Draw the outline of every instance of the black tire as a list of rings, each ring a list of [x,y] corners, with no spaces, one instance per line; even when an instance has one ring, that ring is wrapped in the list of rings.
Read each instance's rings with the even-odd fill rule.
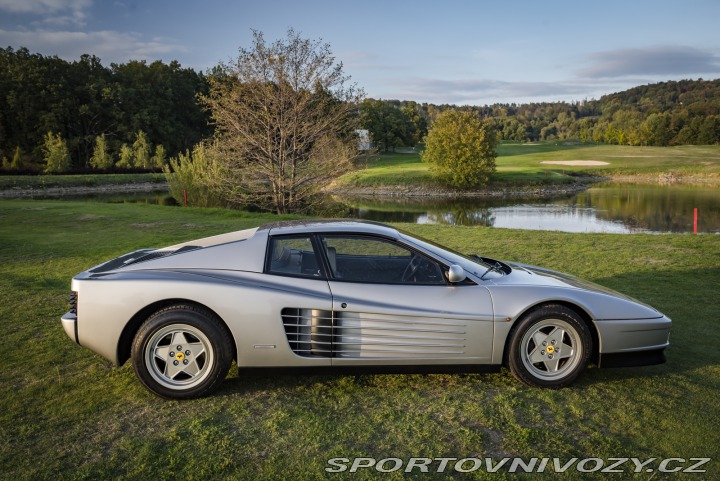
[[[587,366],[593,350],[593,341],[587,325],[572,309],[559,305],[547,305],[532,311],[523,316],[514,327],[509,336],[507,366],[515,377],[526,384],[537,387],[558,388],[571,384]]]
[[[198,306],[178,304],[163,309],[153,314],[142,324],[133,341],[131,354],[134,370],[141,383],[151,392],[161,397],[171,399],[185,399],[201,397],[210,393],[220,385],[226,377],[232,361],[233,350],[230,336],[220,319],[211,312]]]

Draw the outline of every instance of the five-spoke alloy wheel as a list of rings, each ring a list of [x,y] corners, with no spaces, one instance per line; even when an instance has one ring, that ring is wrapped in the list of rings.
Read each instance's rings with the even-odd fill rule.
[[[177,399],[200,397],[214,390],[225,379],[232,360],[232,347],[229,336],[217,316],[205,309],[190,305],[175,305],[158,311],[146,320],[135,337],[132,347],[132,360],[137,377],[150,391],[162,397]]]
[[[510,336],[507,364],[514,376],[529,385],[556,388],[565,386],[573,382],[588,363],[592,352],[592,338],[585,322],[571,309],[558,305],[548,305],[532,311],[518,321]]]

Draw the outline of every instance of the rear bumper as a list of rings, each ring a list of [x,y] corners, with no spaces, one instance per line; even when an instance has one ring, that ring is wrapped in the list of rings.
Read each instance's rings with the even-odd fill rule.
[[[74,342],[79,344],[78,339],[77,315],[71,312],[68,312],[61,317],[61,322],[64,330],[68,337],[74,341]]]

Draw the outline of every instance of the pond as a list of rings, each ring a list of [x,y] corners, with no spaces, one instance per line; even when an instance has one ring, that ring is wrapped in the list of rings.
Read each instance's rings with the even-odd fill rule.
[[[637,232],[662,233],[669,232],[684,233],[693,231],[693,209],[698,208],[698,232],[720,233],[720,188],[705,186],[603,183],[577,194],[558,198],[521,200],[502,198],[462,198],[450,199],[428,198],[345,198],[331,196],[337,204],[331,209],[333,216],[358,218],[383,222],[399,222],[489,226],[496,227],[574,232],[631,233]],[[178,205],[167,192],[146,193],[85,195],[72,198],[115,203],[129,202],[168,205]]]
[[[632,233],[637,232],[661,233],[672,232],[676,233],[693,232],[693,209],[698,208],[698,232],[720,233],[720,188],[714,187],[675,185],[639,185],[612,183],[597,184],[585,191],[569,197],[535,200],[486,199],[480,198],[436,199],[429,198],[373,199],[361,200],[334,198],[349,205],[351,217],[379,221],[445,224],[458,225],[474,225],[539,230],[554,230],[570,232]]]

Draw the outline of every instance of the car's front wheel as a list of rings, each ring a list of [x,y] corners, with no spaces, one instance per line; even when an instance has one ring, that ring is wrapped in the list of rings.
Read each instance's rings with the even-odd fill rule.
[[[532,386],[558,388],[571,384],[588,364],[592,351],[592,337],[585,322],[572,310],[564,306],[550,305],[531,311],[518,321],[510,336],[510,340],[507,363],[510,370],[516,378]]]
[[[137,377],[146,388],[155,394],[164,398],[181,399],[201,397],[216,389],[226,376],[232,361],[232,348],[231,341],[219,318],[211,312],[198,306],[180,304],[164,308],[151,316],[142,324],[134,339],[132,347],[132,361]]]

